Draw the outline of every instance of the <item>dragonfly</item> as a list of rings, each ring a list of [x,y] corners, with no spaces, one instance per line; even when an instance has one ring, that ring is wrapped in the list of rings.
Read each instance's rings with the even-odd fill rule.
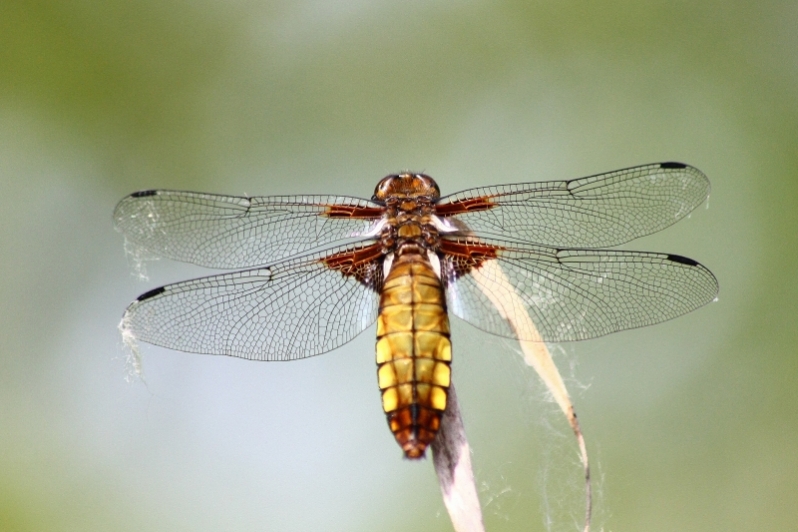
[[[127,196],[114,208],[114,223],[130,244],[151,254],[204,267],[232,271],[161,286],[139,296],[125,311],[121,329],[137,340],[180,351],[266,361],[288,361],[324,354],[347,343],[376,322],[377,382],[389,427],[407,459],[421,459],[441,427],[451,384],[452,343],[449,318],[451,314],[490,334],[525,341],[563,342],[583,340],[670,320],[715,300],[719,283],[708,269],[691,258],[667,253],[606,249],[661,230],[683,218],[707,199],[711,185],[700,170],[682,163],[663,162],[563,181],[543,181],[473,188],[443,197],[431,176],[408,172],[390,175],[379,181],[371,199],[331,195],[306,195],[245,197],[167,190],[144,190]],[[506,319],[509,312],[525,312],[531,319],[519,322]]]

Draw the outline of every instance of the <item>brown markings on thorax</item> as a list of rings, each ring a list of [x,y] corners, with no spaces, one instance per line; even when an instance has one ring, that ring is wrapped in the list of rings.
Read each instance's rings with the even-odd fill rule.
[[[437,248],[439,237],[437,230],[432,222],[433,204],[428,198],[417,198],[407,199],[389,198],[386,202],[385,225],[380,236],[384,253],[396,252],[408,245],[413,244],[420,248],[433,250]]]

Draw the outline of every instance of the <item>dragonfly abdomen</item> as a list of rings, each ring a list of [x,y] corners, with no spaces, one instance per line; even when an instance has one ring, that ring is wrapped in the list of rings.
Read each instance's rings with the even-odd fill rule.
[[[383,407],[391,430],[408,458],[420,458],[439,430],[441,418],[447,403],[447,394],[451,378],[451,349],[449,324],[442,284],[425,255],[407,252],[397,257],[384,283],[380,302],[376,346],[379,384],[382,394]]]

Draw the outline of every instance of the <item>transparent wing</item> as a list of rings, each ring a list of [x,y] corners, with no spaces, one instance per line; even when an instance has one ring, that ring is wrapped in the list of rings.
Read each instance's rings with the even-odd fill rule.
[[[441,199],[435,208],[439,215],[446,216],[476,236],[492,236],[557,247],[611,247],[666,228],[685,216],[707,199],[710,187],[707,177],[696,168],[680,163],[657,163],[566,181],[540,182],[469,189]]]
[[[615,250],[559,249],[497,241],[481,242],[495,248],[494,259],[485,255],[469,258],[464,255],[444,255],[443,262],[447,277],[447,299],[450,312],[482,330],[505,337],[556,342],[588,339],[627,329],[645,326],[668,320],[689,312],[712,301],[718,293],[718,282],[708,269],[691,259],[669,254]],[[516,330],[502,317],[511,312],[526,312],[537,330]]]
[[[288,257],[333,245],[364,240],[359,235],[367,230],[381,214],[380,206],[362,199],[339,196],[304,196],[240,197],[165,190],[151,190],[131,194],[119,202],[114,211],[115,227],[135,245],[155,255],[211,268],[232,269],[260,266]]]
[[[308,357],[329,351],[349,341],[376,320],[378,300],[377,291],[382,283],[381,261],[376,259],[380,252],[378,245],[358,248],[341,248],[297,259],[293,259],[267,267],[207,277],[171,284],[145,293],[128,307],[123,318],[122,328],[135,339],[177,350],[199,353],[226,355],[258,360],[290,360]]]

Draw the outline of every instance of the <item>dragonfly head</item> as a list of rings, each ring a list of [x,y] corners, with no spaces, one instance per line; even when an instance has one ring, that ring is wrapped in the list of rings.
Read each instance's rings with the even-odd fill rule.
[[[382,203],[389,197],[406,198],[414,198],[425,197],[434,202],[440,198],[440,190],[436,182],[430,177],[424,174],[403,173],[389,175],[383,178],[378,184],[375,189],[373,200]]]

